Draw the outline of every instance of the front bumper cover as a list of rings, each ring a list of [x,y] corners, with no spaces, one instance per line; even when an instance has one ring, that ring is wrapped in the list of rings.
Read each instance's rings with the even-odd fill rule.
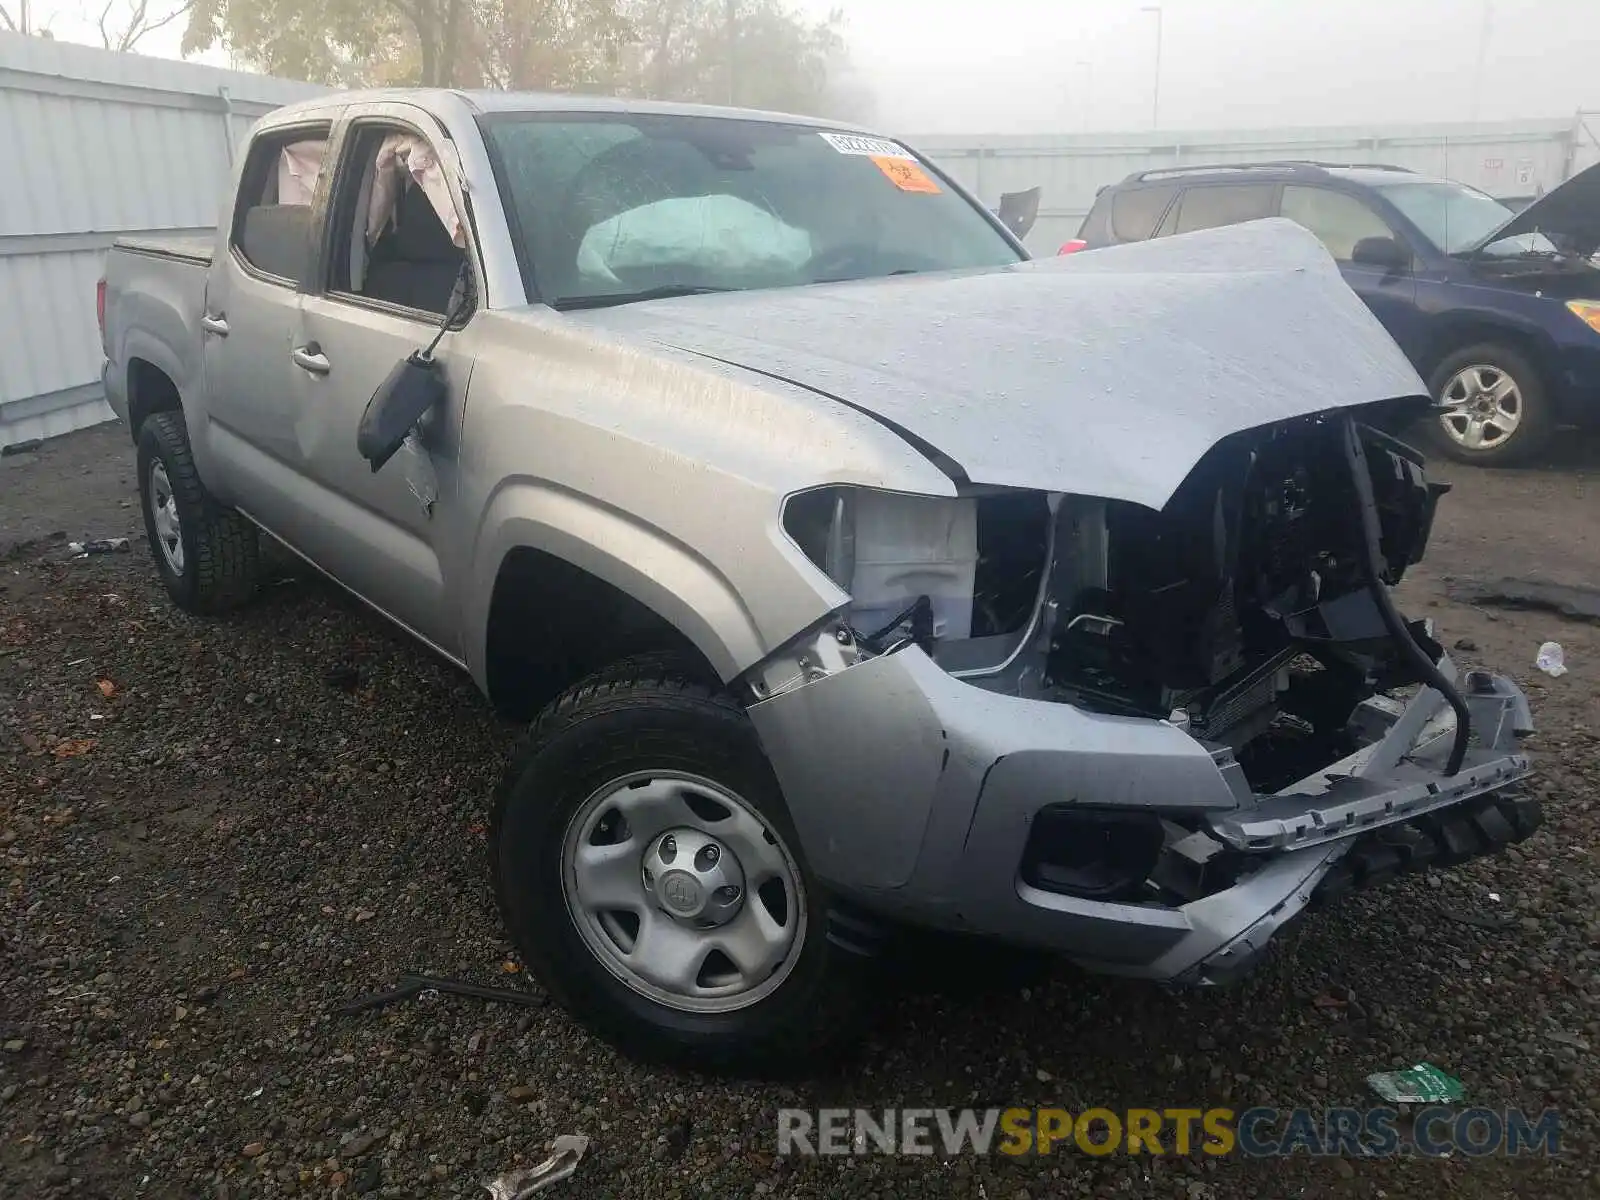
[[[1234,976],[1255,960],[1274,934],[1313,901],[1331,875],[1347,888],[1370,874],[1335,869],[1370,838],[1415,844],[1398,829],[1449,818],[1525,776],[1530,768],[1516,741],[1531,729],[1526,699],[1509,679],[1473,672],[1464,690],[1473,713],[1473,738],[1462,772],[1448,779],[1442,772],[1454,719],[1439,693],[1425,688],[1405,706],[1375,699],[1357,713],[1370,741],[1360,752],[1272,798],[1252,797],[1235,763],[1167,722],[1109,716],[983,690],[952,677],[914,646],[824,675],[752,705],[749,711],[775,768],[811,868],[831,889],[886,917],[1049,949],[1096,970],[1161,980],[1211,982]],[[1065,804],[1183,814],[1203,820],[1214,836],[1250,856],[1253,868],[1231,887],[1179,906],[1089,900],[1033,888],[1018,873],[1033,818],[1045,806]],[[1448,856],[1418,854],[1405,861],[1444,861]]]

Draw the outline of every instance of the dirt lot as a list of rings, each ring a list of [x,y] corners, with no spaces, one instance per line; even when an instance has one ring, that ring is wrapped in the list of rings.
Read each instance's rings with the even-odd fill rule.
[[[1455,472],[1429,562],[1402,590],[1407,609],[1435,617],[1458,660],[1510,673],[1530,691],[1548,827],[1508,856],[1402,882],[1299,922],[1261,971],[1236,988],[1199,995],[1061,973],[1041,985],[899,996],[850,1076],[791,1086],[735,1085],[651,1072],[619,1059],[552,1007],[520,1009],[446,997],[340,1018],[330,1008],[414,970],[524,986],[487,891],[483,830],[486,799],[516,731],[493,720],[470,686],[324,585],[292,572],[243,615],[215,624],[180,616],[159,591],[144,549],[74,560],[60,538],[137,534],[130,452],[118,431],[105,427],[0,463],[0,1195],[24,1196],[467,1195],[562,1132],[588,1134],[592,1152],[553,1196],[1123,1197],[1593,1197],[1600,1121],[1600,731],[1600,625],[1450,602],[1449,578],[1532,574],[1577,585],[1600,582],[1600,474],[1592,445],[1541,472]],[[1561,1110],[1562,1159],[1237,1160],[1092,1158],[1075,1152],[1033,1161],[873,1157],[801,1161],[774,1157],[778,1107],[1059,1103],[1068,1106],[1369,1106],[1365,1075],[1425,1060],[1461,1076],[1472,1104]],[[1563,642],[1571,672],[1556,680],[1533,670],[1535,648],[1547,638]]]

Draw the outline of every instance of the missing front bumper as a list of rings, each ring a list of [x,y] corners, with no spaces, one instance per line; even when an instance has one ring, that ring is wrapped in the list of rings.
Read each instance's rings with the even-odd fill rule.
[[[1340,862],[1368,837],[1416,821],[1438,819],[1454,830],[1463,810],[1517,782],[1530,768],[1517,743],[1529,725],[1523,695],[1508,680],[1471,676],[1474,740],[1463,771],[1450,777],[1440,765],[1454,730],[1437,694],[1428,689],[1404,707],[1377,705],[1360,713],[1365,750],[1323,772],[1276,797],[1251,797],[1233,765],[1170,723],[1087,713],[1074,707],[988,692],[952,678],[915,647],[814,678],[753,705],[749,710],[778,774],[811,868],[830,889],[878,915],[1054,951],[1095,970],[1159,980],[1213,982],[1238,973],[1320,892],[1332,895]],[[1185,902],[1071,895],[1030,884],[1022,872],[1030,835],[1045,808],[1062,806],[1166,814],[1197,830],[1232,831],[1241,843],[1227,849],[1249,861],[1229,882]],[[1278,821],[1277,831],[1261,842],[1257,820]],[[1358,779],[1359,795],[1338,779]]]
[[[1266,913],[1233,940],[1173,978],[1174,983],[1207,986],[1234,983],[1258,965],[1275,936],[1307,908],[1321,906],[1355,892],[1385,885],[1402,876],[1497,853],[1532,836],[1543,824],[1542,807],[1537,799],[1513,792],[1484,795],[1441,812],[1406,821],[1357,838],[1330,859],[1309,883],[1285,898],[1283,904]]]

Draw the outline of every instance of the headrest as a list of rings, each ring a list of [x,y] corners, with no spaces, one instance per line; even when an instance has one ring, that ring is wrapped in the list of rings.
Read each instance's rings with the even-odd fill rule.
[[[389,243],[383,256],[409,262],[442,262],[459,263],[464,252],[454,243],[423,189],[413,183],[406,187],[396,207],[395,228],[381,241]]]

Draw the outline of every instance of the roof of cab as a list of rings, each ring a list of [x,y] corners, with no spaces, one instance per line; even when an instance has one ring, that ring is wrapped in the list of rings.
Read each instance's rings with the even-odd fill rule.
[[[358,103],[401,102],[433,110],[443,101],[463,103],[479,114],[544,113],[615,113],[705,117],[790,124],[856,133],[874,133],[862,126],[813,117],[751,109],[695,104],[662,102],[602,96],[558,93],[479,91],[408,88],[395,88],[334,92],[276,109],[268,119],[274,125]]]

